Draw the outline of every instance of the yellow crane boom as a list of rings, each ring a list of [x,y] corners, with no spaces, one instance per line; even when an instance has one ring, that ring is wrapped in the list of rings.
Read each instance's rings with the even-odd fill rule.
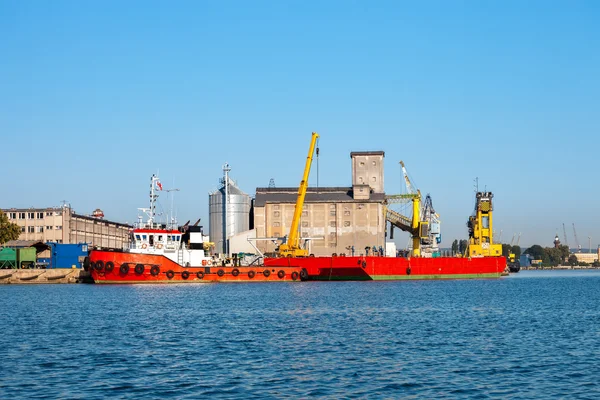
[[[300,239],[298,232],[299,223],[303,208],[304,201],[308,186],[308,180],[314,152],[316,146],[316,142],[319,136],[317,132],[313,132],[305,167],[303,177],[298,190],[298,194],[291,226],[287,241],[279,246],[279,255],[286,257],[302,257],[308,255],[308,250],[300,248]]]

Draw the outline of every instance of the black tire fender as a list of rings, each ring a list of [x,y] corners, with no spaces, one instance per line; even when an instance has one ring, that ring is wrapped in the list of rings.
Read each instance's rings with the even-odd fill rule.
[[[134,270],[136,274],[141,275],[145,270],[145,266],[142,264],[136,264]]]
[[[120,273],[124,275],[128,274],[129,270],[129,265],[126,263],[125,263],[121,265],[119,269]]]
[[[112,272],[114,269],[114,263],[111,261],[107,261],[105,265],[105,272]]]

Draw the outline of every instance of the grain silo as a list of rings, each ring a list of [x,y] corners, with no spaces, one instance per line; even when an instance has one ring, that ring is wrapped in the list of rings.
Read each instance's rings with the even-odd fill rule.
[[[251,197],[238,188],[236,184],[229,176],[230,166],[226,163],[223,167],[224,176],[220,181],[221,187],[215,191],[209,194],[209,214],[210,221],[209,230],[210,240],[215,243],[215,251],[220,254],[229,254],[228,243],[228,239],[232,236],[250,229],[250,216],[252,201]]]

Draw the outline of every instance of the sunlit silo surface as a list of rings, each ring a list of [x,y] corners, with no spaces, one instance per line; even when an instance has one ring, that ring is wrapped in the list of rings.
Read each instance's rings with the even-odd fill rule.
[[[211,242],[215,242],[215,253],[223,253],[227,250],[224,246],[224,242],[231,236],[250,229],[250,225],[251,197],[236,186],[235,182],[227,177],[228,169],[225,174],[226,178],[222,179],[222,184],[221,188],[209,194],[209,208],[210,218],[209,233]],[[229,183],[227,190],[224,183],[228,181]],[[226,232],[224,228],[225,223],[227,227]],[[228,212],[225,215],[225,206]]]

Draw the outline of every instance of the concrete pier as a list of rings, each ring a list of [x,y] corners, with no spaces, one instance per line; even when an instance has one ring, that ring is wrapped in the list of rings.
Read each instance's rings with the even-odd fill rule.
[[[0,272],[0,284],[45,284],[68,283],[93,283],[90,274],[84,270],[80,269],[2,269]]]

